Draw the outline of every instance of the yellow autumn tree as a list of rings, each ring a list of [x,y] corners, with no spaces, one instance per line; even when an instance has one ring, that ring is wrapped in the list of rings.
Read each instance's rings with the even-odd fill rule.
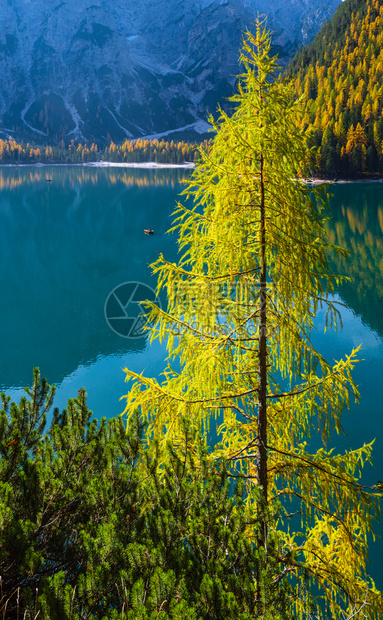
[[[335,134],[336,138],[332,146],[334,150],[330,158],[321,157],[319,161],[319,173],[326,174],[335,171],[342,176],[356,175],[363,172],[370,174],[383,173],[383,162],[380,149],[373,133],[379,133],[379,146],[383,138],[382,106],[383,38],[383,0],[368,0],[356,3],[346,2],[340,4],[331,21],[305,50],[298,53],[291,66],[290,72],[297,94],[304,96],[306,125],[317,128],[315,143],[323,147],[324,133],[330,122],[338,125],[342,116],[345,131],[360,124],[366,139],[356,147],[351,144],[342,151],[345,142]],[[358,9],[351,13],[353,7]]]
[[[166,442],[170,440],[176,450],[182,439],[182,422],[184,418],[208,439],[217,424],[218,434],[209,451],[211,460],[226,458],[231,476],[245,476],[249,503],[255,516],[248,532],[256,547],[257,569],[254,591],[258,619],[276,619],[278,612],[274,605],[276,589],[286,588],[289,605],[283,610],[284,618],[364,617],[377,620],[383,611],[382,598],[367,574],[367,544],[379,506],[379,489],[363,489],[360,478],[363,464],[371,458],[371,444],[343,454],[325,448],[332,432],[341,433],[342,411],[358,393],[351,375],[358,351],[331,365],[311,346],[310,333],[318,308],[326,308],[330,325],[337,321],[337,311],[330,297],[336,281],[327,263],[325,231],[326,209],[323,192],[306,187],[296,176],[307,157],[306,132],[299,128],[302,104],[294,102],[291,88],[276,79],[277,61],[270,54],[270,38],[257,23],[256,37],[247,32],[240,60],[245,70],[239,79],[239,93],[232,100],[238,105],[232,117],[221,111],[217,123],[210,119],[217,133],[208,152],[201,151],[201,159],[185,192],[193,205],[179,206],[175,229],[178,233],[181,257],[177,265],[161,258],[152,266],[158,275],[159,289],[167,293],[168,305],[166,312],[150,304],[151,337],[167,342],[170,360],[162,382],[125,370],[133,383],[127,398],[126,414],[129,421],[138,407],[148,426],[148,434],[156,440],[158,460],[166,467]],[[310,446],[312,437],[324,444],[317,450]]]

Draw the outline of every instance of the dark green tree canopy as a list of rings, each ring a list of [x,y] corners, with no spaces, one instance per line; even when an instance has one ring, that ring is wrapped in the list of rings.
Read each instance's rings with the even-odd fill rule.
[[[135,416],[127,433],[121,418],[92,422],[83,389],[61,414],[56,410],[50,427],[44,435],[45,417],[52,404],[54,392],[35,370],[33,386],[18,405],[2,394],[3,408],[0,413],[0,577],[0,615],[10,620],[22,618],[53,620],[107,619],[142,620],[157,618],[162,620],[229,619],[250,620],[254,615],[255,547],[247,535],[251,515],[245,501],[244,482],[240,478],[234,485],[227,479],[225,463],[210,463],[204,446],[184,421],[182,444],[177,451],[168,445],[168,462],[160,472],[155,457],[150,459],[143,438],[143,427]],[[291,617],[284,611],[286,592],[282,589],[275,592],[275,607],[281,618]]]

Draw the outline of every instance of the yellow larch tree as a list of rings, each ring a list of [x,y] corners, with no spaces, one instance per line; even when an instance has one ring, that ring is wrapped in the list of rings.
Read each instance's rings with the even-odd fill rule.
[[[217,133],[208,152],[201,151],[201,159],[184,193],[193,203],[179,206],[174,230],[178,232],[181,257],[177,265],[161,258],[152,266],[158,275],[159,289],[167,293],[168,305],[166,312],[149,303],[150,338],[168,342],[169,364],[161,382],[127,370],[127,378],[133,380],[125,408],[128,421],[138,408],[157,447],[159,463],[167,463],[166,441],[171,441],[175,450],[181,441],[184,418],[208,440],[218,425],[217,439],[210,445],[210,459],[227,459],[230,476],[245,476],[249,505],[253,507],[254,521],[248,528],[256,548],[257,572],[254,594],[258,618],[379,618],[383,610],[382,597],[366,573],[368,541],[379,509],[379,489],[365,489],[361,482],[361,468],[371,457],[372,445],[341,454],[326,447],[332,432],[341,433],[342,411],[359,394],[350,374],[357,359],[357,350],[331,366],[313,346],[309,337],[318,309],[326,308],[329,325],[337,322],[337,310],[330,296],[337,279],[331,274],[326,255],[329,246],[325,237],[326,206],[324,193],[307,186],[297,177],[307,158],[306,133],[298,128],[302,109],[289,86],[275,78],[278,64],[270,54],[270,39],[258,23],[255,37],[247,32],[240,59],[245,71],[240,77],[235,111],[231,117],[221,110],[218,121],[211,120]],[[274,603],[276,591],[285,587],[289,604],[281,616]],[[323,443],[317,451],[312,447],[314,439]]]

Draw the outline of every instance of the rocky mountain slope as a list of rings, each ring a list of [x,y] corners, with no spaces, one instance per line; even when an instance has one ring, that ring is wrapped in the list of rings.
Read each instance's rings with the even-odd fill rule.
[[[238,69],[238,53],[241,43],[241,34],[245,27],[251,28],[257,14],[266,18],[281,58],[287,60],[301,44],[309,43],[324,21],[330,17],[342,0],[151,0],[4,0],[0,4],[0,134],[52,142],[75,138],[104,141],[149,135],[179,129],[205,132],[207,111],[215,111],[217,102],[231,94]]]

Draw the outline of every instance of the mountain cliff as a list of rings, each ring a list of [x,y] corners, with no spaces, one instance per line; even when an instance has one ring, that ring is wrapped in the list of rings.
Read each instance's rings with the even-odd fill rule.
[[[341,0],[235,0],[112,0],[4,0],[0,5],[0,131],[3,135],[49,141],[94,139],[105,141],[156,134],[180,128],[203,132],[207,130],[205,120],[208,111],[214,111],[218,102],[231,94],[238,69],[238,53],[241,43],[241,34],[246,27],[251,28],[257,15],[267,19],[267,25],[273,34],[273,41],[283,60],[287,61],[300,46],[311,41],[320,27],[334,12]]]

